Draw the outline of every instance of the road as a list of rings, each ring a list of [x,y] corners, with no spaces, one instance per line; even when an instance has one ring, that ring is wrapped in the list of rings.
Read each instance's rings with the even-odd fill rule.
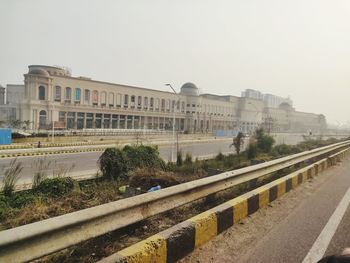
[[[315,178],[293,190],[269,206],[246,218],[241,223],[227,230],[181,261],[182,263],[195,262],[279,262],[290,263],[301,262],[305,263],[316,262],[323,256],[338,254],[345,248],[350,246],[350,209],[348,205],[350,201],[350,159],[348,156],[342,163],[325,171]],[[343,209],[345,214],[338,213]]]
[[[80,176],[86,173],[96,173],[97,169],[97,162],[102,152],[83,152],[81,153],[58,154],[48,155],[45,157],[34,156],[18,157],[17,159],[22,163],[23,167],[21,174],[21,182],[27,183],[31,181],[35,170],[34,162],[40,158],[45,158],[51,162],[48,169],[44,169],[48,174],[52,174],[52,171],[64,167],[68,168],[73,167],[70,170],[70,176]],[[234,150],[229,148],[230,140],[224,141],[221,141],[214,142],[199,142],[183,144],[179,143],[179,148],[184,154],[189,153],[194,157],[204,157],[218,154],[219,152],[226,153],[231,152]],[[170,160],[171,156],[172,146],[166,145],[168,146],[159,146],[160,155],[165,160]],[[0,159],[0,180],[3,175],[4,168],[9,166],[9,164],[13,158]]]

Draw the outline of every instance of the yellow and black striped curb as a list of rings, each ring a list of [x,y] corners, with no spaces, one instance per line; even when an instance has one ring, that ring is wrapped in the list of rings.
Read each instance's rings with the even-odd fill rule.
[[[71,153],[90,152],[94,152],[103,151],[108,147],[103,147],[105,148],[98,148],[84,149],[66,150],[47,151],[41,152],[27,152],[10,154],[6,154],[0,155],[0,158],[11,158],[29,156],[39,156],[55,154],[64,154]]]
[[[227,229],[236,224],[242,219],[254,213],[309,179],[316,175],[330,166],[334,165],[339,159],[350,153],[347,149],[324,159],[284,177],[267,184],[215,207],[157,234],[122,250],[100,261],[102,263],[140,263],[153,262],[168,263],[177,261],[193,251]]]

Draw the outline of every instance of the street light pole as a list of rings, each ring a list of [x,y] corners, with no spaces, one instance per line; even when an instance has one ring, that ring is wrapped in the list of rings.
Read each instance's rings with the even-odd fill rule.
[[[173,142],[171,156],[171,161],[174,162],[175,162],[174,157],[175,153],[174,155],[175,147],[175,121],[176,123],[175,116],[175,102],[173,105],[173,133],[172,131],[173,135]],[[165,85],[170,87],[176,96],[177,96],[177,94],[175,90],[172,86],[171,84],[165,84]]]
[[[52,143],[54,143],[54,134],[55,130],[54,119],[54,109],[55,111],[54,102],[52,105],[52,117],[51,115],[52,119]]]

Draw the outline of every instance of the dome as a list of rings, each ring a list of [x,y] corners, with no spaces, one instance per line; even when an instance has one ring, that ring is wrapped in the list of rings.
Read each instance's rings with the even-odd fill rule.
[[[280,109],[287,110],[292,110],[292,106],[288,103],[286,102],[284,102],[280,104],[279,107]]]
[[[194,96],[198,96],[199,94],[199,90],[196,85],[190,82],[186,82],[188,83],[183,84],[181,88],[181,94],[185,95]]]
[[[28,73],[29,74],[41,75],[44,76],[49,77],[49,73],[45,70],[40,68],[31,68]]]

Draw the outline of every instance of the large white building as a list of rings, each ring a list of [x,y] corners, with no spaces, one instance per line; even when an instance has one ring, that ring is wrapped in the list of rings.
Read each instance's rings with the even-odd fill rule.
[[[185,83],[178,94],[156,90],[117,84],[94,80],[84,77],[73,77],[70,71],[63,68],[39,65],[31,65],[28,72],[24,76],[24,85],[7,86],[7,97],[11,100],[12,95],[16,97],[12,104],[16,106],[16,117],[22,121],[27,121],[33,129],[50,129],[54,123],[55,129],[82,129],[86,128],[125,129],[171,129],[174,111],[176,120],[176,128],[182,131],[195,132],[236,131],[253,132],[256,128],[265,125],[267,118],[274,118],[278,115],[270,113],[261,97],[257,98],[229,96],[221,96],[210,94],[199,94],[198,88],[192,83]],[[291,124],[294,115],[293,111],[289,115],[288,120]],[[320,122],[319,127],[313,127],[318,131],[323,127]],[[315,115],[308,115],[308,118],[315,119]],[[2,107],[11,107],[10,102]],[[22,86],[22,94],[15,94],[20,91]],[[303,120],[306,126],[310,122]],[[288,129],[293,130],[289,125]],[[275,122],[275,126],[280,122]]]

